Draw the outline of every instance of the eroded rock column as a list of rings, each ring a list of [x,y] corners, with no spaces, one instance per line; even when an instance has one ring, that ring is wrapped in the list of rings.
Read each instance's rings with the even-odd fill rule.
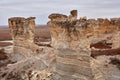
[[[25,57],[33,56],[34,55],[38,53],[39,51],[39,50],[38,46],[34,44],[34,40],[35,26],[35,17],[31,17],[26,19],[22,17],[13,17],[15,18],[10,18],[9,21],[9,26],[11,33],[14,44],[14,52],[15,54],[19,54]]]
[[[49,18],[52,20],[49,23],[48,21],[48,25],[51,31],[52,43],[52,47],[55,48],[56,60],[56,68],[54,72],[53,79],[56,80],[94,80],[93,77],[92,71],[90,63],[90,56],[91,52],[89,46],[90,44],[89,39],[87,39],[85,31],[87,29],[85,29],[80,26],[76,25],[78,21],[79,20],[75,19],[77,15],[77,11],[74,10],[73,12],[71,10],[72,14],[74,12],[74,14],[73,19],[71,15],[69,17],[60,18],[61,17],[64,15],[62,14],[52,14],[52,18],[50,14]],[[86,27],[86,23],[81,25],[84,27]],[[83,22],[85,22],[84,19]],[[54,17],[54,21],[53,19]],[[59,17],[59,20],[58,18]]]

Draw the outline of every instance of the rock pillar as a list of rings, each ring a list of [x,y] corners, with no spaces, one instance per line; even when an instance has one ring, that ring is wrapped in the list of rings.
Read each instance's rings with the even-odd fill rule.
[[[11,33],[14,44],[14,52],[15,54],[19,54],[25,57],[31,56],[37,53],[38,53],[39,49],[38,50],[38,46],[33,43],[34,41],[35,26],[35,17],[31,17],[26,19],[22,17],[13,17],[15,18],[10,18],[9,21],[9,26]]]
[[[66,18],[66,16],[64,19],[62,18],[58,20],[58,18],[57,17],[61,18],[60,17],[64,15],[62,14],[56,14],[57,16],[51,17],[48,17],[52,20],[49,22],[48,21],[48,25],[51,31],[52,43],[52,47],[55,48],[56,60],[56,70],[55,68],[53,79],[56,80],[94,80],[93,77],[90,61],[90,56],[91,52],[89,48],[90,43],[86,36],[86,30],[81,28],[81,26],[76,26],[76,25],[78,21],[76,18],[77,12],[76,10],[73,11],[71,11],[71,15],[74,15],[75,12],[75,16],[70,16]],[[84,27],[86,27],[86,23],[85,23],[81,25]],[[74,18],[69,18],[72,17]],[[51,15],[53,16],[53,14]],[[54,17],[54,21],[53,19]],[[85,22],[84,20],[83,22]]]

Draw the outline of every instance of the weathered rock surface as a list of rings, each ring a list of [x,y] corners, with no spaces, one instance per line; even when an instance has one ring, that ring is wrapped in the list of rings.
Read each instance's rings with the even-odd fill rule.
[[[34,44],[34,40],[35,26],[35,20],[34,22],[35,18],[36,17],[31,17],[26,19],[22,17],[12,17],[14,18],[10,18],[9,21],[9,26],[11,33],[14,43],[14,53],[17,54],[22,55],[24,57],[29,57],[37,54],[43,49],[39,49],[39,48],[38,46]]]
[[[107,19],[98,18],[97,20],[93,19],[88,19],[84,16],[79,19],[77,19],[77,10],[72,10],[74,11],[71,11],[69,16],[67,16],[63,14],[57,14],[55,13],[48,16],[52,20],[48,22],[48,23],[51,33],[51,46],[37,46],[34,42],[33,40],[34,36],[34,25],[35,27],[34,17],[28,18],[27,19],[19,17],[11,18],[9,20],[9,25],[11,32],[13,40],[13,50],[14,54],[11,54],[13,52],[8,50],[5,51],[12,55],[14,57],[8,56],[9,61],[13,61],[15,62],[6,63],[5,67],[1,66],[0,71],[0,79],[3,80],[120,80],[120,60],[119,56],[120,42],[120,18],[113,18],[109,20]],[[100,55],[95,55],[98,54]]]
[[[96,79],[94,77],[95,74],[92,72],[91,61],[91,50],[90,45],[101,41],[105,41],[105,43],[111,43],[115,44],[113,46],[117,44],[118,46],[116,47],[119,47],[120,43],[119,42],[120,37],[118,37],[119,35],[120,28],[119,24],[120,22],[120,18],[112,19],[111,20],[98,18],[97,20],[93,19],[88,19],[85,17],[78,19],[77,18],[77,12],[76,10],[72,10],[70,16],[66,18],[66,16],[64,19],[62,18],[58,20],[57,17],[59,17],[63,15],[64,14],[55,14],[57,15],[55,18],[50,15],[52,17],[48,17],[52,20],[48,22],[49,29],[50,27],[52,41],[51,44],[54,49],[55,47],[56,61],[56,68],[55,75],[58,77],[54,77],[55,79],[56,80],[74,80],[72,79],[81,80],[92,80]],[[101,75],[103,75],[102,72]],[[118,35],[115,34],[117,33]],[[114,36],[116,35],[117,37]]]
[[[52,48],[44,47],[44,49],[42,53],[31,57],[25,58],[22,59],[22,60],[12,63],[6,64],[6,66],[0,68],[0,79],[3,80],[51,80],[52,78],[52,72],[54,67],[55,61],[55,56],[53,52],[53,49]],[[16,57],[18,58],[21,56]]]
[[[54,77],[54,80],[60,80],[58,79],[63,80],[93,80],[93,78],[90,62],[90,56],[87,54],[91,53],[88,51],[88,52],[80,50],[79,51],[70,49],[58,49],[55,51],[56,55],[56,71],[53,73],[56,74],[52,77]]]
[[[95,76],[95,80],[119,80],[120,78],[120,55],[110,56],[100,55],[102,56],[99,56],[94,59],[92,59],[91,64],[93,71],[93,72]]]
[[[89,19],[87,20],[83,19],[79,19],[81,20],[76,20],[72,21],[72,22],[68,20],[64,21],[65,20],[61,21],[50,21],[48,24],[51,30],[52,44],[52,46],[56,47],[57,49],[57,47],[70,48],[80,48],[81,44],[85,44],[81,46],[86,47],[88,46],[88,48],[90,44],[95,42],[103,40],[107,40],[108,38],[113,37],[117,34],[119,35],[118,31],[120,31],[120,26],[119,28],[118,24],[113,23],[112,19],[110,22],[108,19],[100,19],[94,20],[96,19]],[[119,37],[116,38],[118,38],[117,41],[119,41]],[[119,17],[118,20],[120,19]],[[89,42],[88,44],[86,43]],[[83,40],[84,38],[84,42]]]
[[[89,46],[89,42],[85,36],[81,35],[82,33],[83,32],[79,31],[81,29],[77,29],[80,27],[75,25],[79,23],[76,22],[78,21],[76,17],[77,15],[77,11],[75,11],[75,16],[72,16],[74,11],[71,11],[71,14],[65,22],[65,20],[61,21],[53,21],[51,20],[48,24],[51,30],[52,41],[52,45],[55,49],[56,57],[56,71],[53,73],[55,74],[54,77],[55,80],[75,80],[73,79],[80,80],[93,80],[94,75],[93,77],[91,66],[90,63],[90,50],[88,46]],[[86,21],[85,24],[83,21],[83,25],[86,25]],[[82,40],[83,38],[84,40],[84,41]],[[70,18],[71,16],[71,20]]]

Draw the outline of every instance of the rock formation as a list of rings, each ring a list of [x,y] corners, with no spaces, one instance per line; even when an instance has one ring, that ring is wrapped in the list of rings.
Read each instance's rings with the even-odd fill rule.
[[[55,77],[56,75],[55,79],[58,80],[59,80],[59,77],[62,80],[71,80],[75,79],[82,80],[93,80],[93,76],[92,71],[90,65],[90,50],[88,46],[89,46],[89,41],[86,40],[88,40],[84,34],[82,33],[85,33],[79,30],[81,30],[85,31],[84,29],[80,29],[82,25],[84,27],[87,27],[85,26],[84,26],[86,22],[85,21],[81,22],[84,23],[79,27],[77,22],[79,21],[76,19],[73,19],[72,22],[68,16],[69,19],[66,19],[66,21],[62,20],[64,21],[53,21],[51,20],[48,24],[49,28],[50,26],[52,41],[52,45],[55,49],[56,57],[56,70],[55,75],[56,73]],[[70,17],[72,18],[72,16]],[[74,18],[74,15],[73,17]]]
[[[120,80],[120,74],[119,69],[120,57],[119,53],[120,47],[120,18],[113,18],[109,20],[100,18],[96,19],[89,19],[88,20],[86,16],[84,16],[79,19],[77,19],[77,10],[72,10],[74,11],[71,11],[69,16],[62,14],[53,13],[47,17],[51,20],[47,23],[50,29],[51,35],[51,42],[50,46],[38,46],[34,44],[35,22],[35,18],[33,17],[28,18],[18,17],[10,18],[9,21],[9,26],[11,33],[13,41],[13,49],[14,53],[12,58],[11,60],[9,56],[6,58],[12,62],[0,67],[0,79],[3,80]],[[14,61],[13,57],[15,57],[19,60]],[[100,56],[104,54],[106,54],[111,56]],[[102,44],[106,48],[100,48]],[[115,56],[109,55],[115,52]],[[20,58],[21,58],[21,56],[25,58],[19,59]],[[98,56],[99,54],[99,57],[95,57]]]
[[[77,20],[77,10],[72,10],[70,13],[69,17],[68,15],[69,20],[73,21],[76,20]]]
[[[101,41],[105,41],[106,43],[113,42],[114,45],[118,44],[118,48],[120,44],[119,42],[120,40],[119,34],[120,30],[120,18],[111,19],[111,20],[99,18],[97,20],[93,19],[88,19],[87,21],[86,17],[80,18],[82,19],[77,19],[77,12],[78,11],[74,10],[72,12],[71,10],[71,15],[68,17],[66,17],[62,18],[63,14],[51,14],[49,18],[52,20],[48,22],[49,29],[50,27],[52,41],[51,44],[55,50],[56,58],[56,68],[55,75],[58,77],[55,77],[55,80],[59,80],[59,78],[62,80],[74,80],[72,79],[81,80],[94,80],[94,74],[92,73],[91,60],[91,50],[90,45]],[[119,36],[116,38],[118,39],[114,38],[114,35]],[[116,31],[117,33],[118,35],[116,35]],[[113,41],[116,40],[118,41]],[[54,17],[55,16],[57,17]]]
[[[14,42],[14,53],[17,54],[21,55],[25,57],[29,57],[34,55],[40,52],[38,51],[40,50],[38,46],[34,44],[34,43],[33,39],[34,41],[35,26],[35,20],[34,22],[35,18],[36,17],[31,17],[26,19],[22,17],[12,17],[14,18],[10,18],[9,21],[9,27],[11,32],[12,38]]]

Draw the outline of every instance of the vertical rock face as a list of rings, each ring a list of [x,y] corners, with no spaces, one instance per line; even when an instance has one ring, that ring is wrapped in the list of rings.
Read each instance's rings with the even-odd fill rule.
[[[52,45],[55,48],[73,48],[71,49],[75,48],[75,49],[83,47],[81,48],[86,48],[88,47],[89,49],[90,44],[101,41],[102,40],[107,40],[107,38],[112,37],[113,40],[113,37],[116,33],[115,34],[116,30],[118,35],[118,31],[120,31],[119,23],[117,22],[119,22],[120,18],[117,19],[117,21],[110,20],[106,19],[98,18],[97,20],[93,19],[88,19],[88,20],[84,17],[80,19],[75,19],[71,21],[71,19],[69,19],[69,17],[62,19],[64,18],[62,18],[58,20],[57,18],[58,16],[59,15],[59,17],[63,15],[64,14],[60,15],[62,14],[58,14],[57,15],[56,17],[51,17],[52,18],[48,17],[52,20],[50,22],[48,22],[48,26],[49,26],[51,31]],[[53,18],[56,20],[54,21],[52,21]],[[51,15],[53,16],[53,14]],[[115,23],[116,21],[117,23]]]
[[[92,71],[90,65],[90,55],[91,53],[89,47],[88,48],[89,42],[86,36],[84,36],[82,31],[84,31],[85,30],[81,28],[81,26],[85,27],[86,25],[86,24],[85,20],[82,20],[83,23],[80,26],[76,25],[78,21],[77,18],[77,12],[78,11],[74,10],[72,12],[71,10],[71,15],[65,19],[64,20],[60,19],[61,20],[55,20],[53,21],[51,17],[48,17],[52,20],[49,22],[48,23],[49,28],[50,26],[52,41],[52,45],[55,49],[56,57],[56,69],[54,77],[54,80],[86,80],[93,80],[94,75],[93,77]],[[57,15],[62,16],[63,15],[59,14]],[[57,19],[57,16],[56,17],[53,19]]]
[[[31,17],[26,19],[22,17],[13,17],[15,18],[10,18],[9,21],[9,27],[11,32],[12,38],[14,42],[14,53],[17,54],[17,53],[24,56],[25,57],[30,56],[35,54],[39,51],[38,46],[33,43],[34,41],[33,42],[34,38],[35,26],[35,20],[34,22],[35,18],[36,17]]]
[[[28,40],[29,42],[33,42],[34,38],[35,26],[35,20],[34,22],[35,18],[36,17],[31,17],[26,19],[21,17],[13,17],[15,18],[10,18],[9,21],[9,28],[10,28],[13,40],[21,40],[19,39],[24,40]]]
[[[78,19],[77,18],[77,12],[78,11],[74,10],[70,12],[70,16],[67,17],[65,14],[63,19],[62,15],[63,17],[63,14],[52,14],[48,17],[52,20],[48,22],[48,25],[51,31],[51,36],[52,40],[51,45],[55,48],[56,58],[56,69],[55,73],[56,77],[54,75],[55,80],[59,80],[60,77],[60,80],[74,80],[72,79],[81,80],[94,80],[94,77],[92,73],[91,62],[90,64],[91,56],[90,58],[91,52],[90,45],[96,43],[100,41],[104,41],[107,43],[109,40],[116,44],[119,41],[113,41],[114,38],[115,40],[117,39],[112,37],[117,33],[115,33],[116,31],[118,32],[120,31],[120,27],[119,22],[120,24],[120,18],[111,19],[111,20],[99,18],[97,20],[93,19],[88,19],[85,17]]]

